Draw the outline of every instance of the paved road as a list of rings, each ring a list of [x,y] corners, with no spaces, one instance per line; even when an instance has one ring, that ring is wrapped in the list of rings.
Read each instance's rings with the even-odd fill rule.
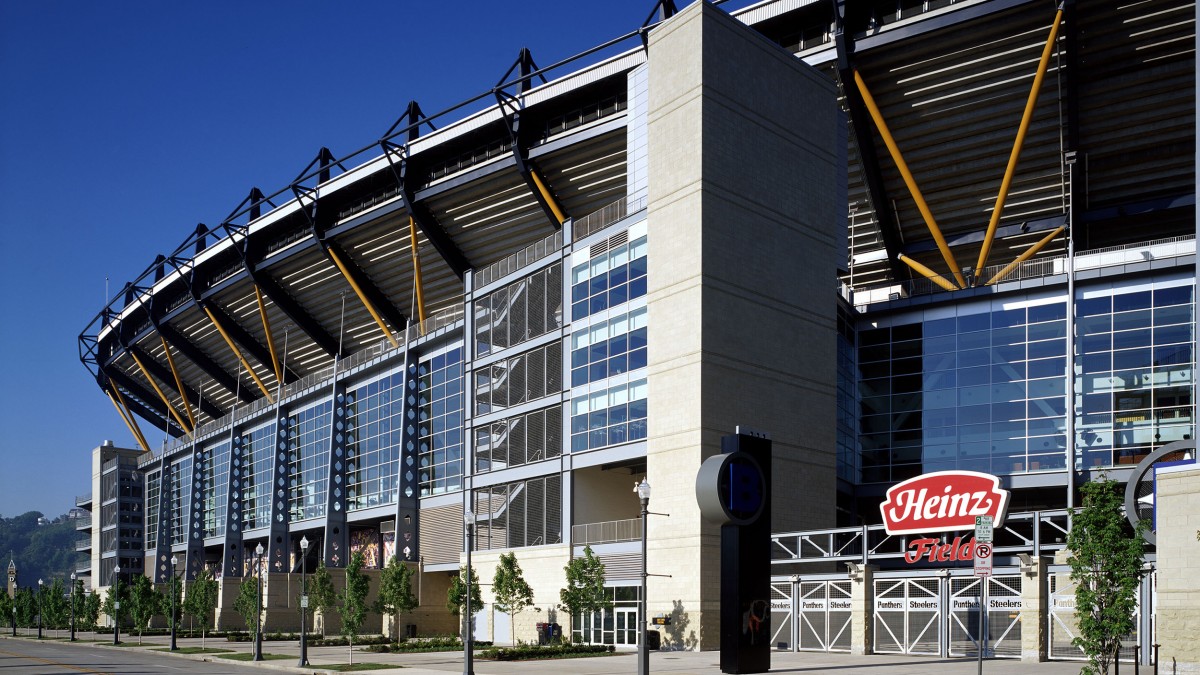
[[[298,669],[298,643],[265,642],[264,653],[288,655],[287,660],[269,661],[257,666],[232,662],[211,656],[175,655],[150,650],[166,645],[166,638],[145,638],[146,647],[101,645],[0,636],[0,674],[71,675],[78,673],[137,675],[144,673],[215,673],[267,675],[280,672],[327,673],[321,666],[346,663],[348,650],[344,647],[309,648],[310,668]],[[772,672],[805,675],[846,675],[854,673],[902,675],[975,675],[977,667],[975,660],[891,655],[857,656],[842,654],[775,652],[772,656]],[[636,656],[630,652],[607,657],[548,661],[506,662],[475,661],[476,675],[631,675],[637,671]],[[355,651],[354,661],[403,665],[405,675],[445,675],[463,672],[461,653],[385,655]],[[717,652],[652,652],[650,672],[674,675],[720,675]],[[984,675],[1076,675],[1082,664],[1075,662],[1023,663],[1012,660],[992,660],[984,662]],[[250,652],[251,644],[209,639],[206,646]],[[180,647],[200,647],[200,639],[180,639]],[[376,670],[382,675],[396,671]],[[137,637],[122,639],[136,642]]]

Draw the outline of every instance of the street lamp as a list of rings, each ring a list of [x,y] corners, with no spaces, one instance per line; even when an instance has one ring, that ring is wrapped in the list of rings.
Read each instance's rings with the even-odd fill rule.
[[[171,584],[169,591],[171,602],[171,613],[169,617],[170,627],[170,646],[169,651],[178,651],[176,627],[177,620],[176,616],[175,603],[178,557],[172,554],[171,560],[172,568]]]
[[[76,641],[76,637],[75,633],[76,629],[75,616],[75,593],[77,575],[73,571],[70,576],[71,584],[69,594],[70,592],[71,604],[71,628],[70,641],[72,642]]]
[[[640,498],[642,526],[641,537],[641,584],[639,601],[638,670],[638,675],[649,675],[649,653],[647,642],[649,621],[647,613],[647,539],[648,505],[650,497],[651,488],[644,476],[642,481],[636,485],[634,490]]]
[[[473,547],[474,528],[476,521],[476,514],[469,508],[464,511],[464,523],[467,537],[465,595],[464,602],[464,675],[473,675],[473,639],[471,621],[472,606],[471,583],[471,555]]]
[[[301,570],[302,578],[300,604],[301,621],[299,667],[308,667],[305,617],[308,605],[308,599],[306,583],[306,577],[307,549],[310,544],[305,535],[299,542],[302,553],[301,558]]]
[[[38,583],[38,639],[41,640],[43,636],[43,620],[42,616],[43,610],[43,580],[39,578]]]
[[[113,604],[114,608],[114,625],[113,642],[114,646],[119,645],[119,633],[120,601],[119,586],[120,580],[119,576],[121,569],[118,563],[113,570],[113,587],[112,591],[114,600]]]
[[[261,563],[264,550],[261,542],[255,547],[255,571],[257,582],[256,609],[256,630],[253,661],[263,661],[262,650],[261,627],[262,597],[262,567]]]

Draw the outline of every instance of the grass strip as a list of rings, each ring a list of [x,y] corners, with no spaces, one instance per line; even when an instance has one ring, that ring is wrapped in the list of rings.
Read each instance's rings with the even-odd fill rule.
[[[217,657],[239,661],[253,661],[253,653],[230,653],[228,654],[218,654]],[[273,660],[296,659],[296,656],[264,653],[262,656],[263,660]]]

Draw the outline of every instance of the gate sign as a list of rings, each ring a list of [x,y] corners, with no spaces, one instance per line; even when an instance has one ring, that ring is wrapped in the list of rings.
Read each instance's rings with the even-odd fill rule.
[[[979,577],[988,577],[992,576],[993,565],[992,564],[992,544],[980,542],[976,544],[974,552],[974,576]]]
[[[993,475],[969,471],[942,471],[921,475],[899,483],[888,489],[887,498],[880,506],[886,531],[890,535],[974,529],[977,516],[992,516],[995,527],[1002,527],[1009,499],[1009,491],[999,488],[999,479]]]

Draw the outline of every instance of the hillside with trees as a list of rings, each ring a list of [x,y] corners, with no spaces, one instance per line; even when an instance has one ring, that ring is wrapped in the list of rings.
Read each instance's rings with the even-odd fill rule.
[[[75,527],[75,521],[65,515],[46,520],[45,524],[39,525],[39,520],[44,517],[41,512],[31,511],[15,517],[0,517],[0,567],[7,568],[10,558],[15,561],[18,569],[18,585],[35,587],[39,578],[50,584],[55,579],[61,579],[65,585],[81,556],[75,549],[75,542],[80,536]]]

